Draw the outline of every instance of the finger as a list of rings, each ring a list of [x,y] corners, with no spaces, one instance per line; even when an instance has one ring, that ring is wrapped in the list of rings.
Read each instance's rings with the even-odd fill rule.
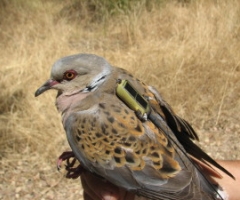
[[[127,191],[128,190],[122,189],[124,188],[119,188],[120,193],[119,191],[120,195],[119,200],[135,200],[135,194]]]
[[[81,175],[81,181],[84,192],[84,200],[100,200],[101,198],[95,194],[95,191],[94,193],[92,186],[91,188],[87,182],[88,180],[86,176],[86,173],[85,173]]]
[[[83,196],[84,200],[95,200],[91,197],[90,197],[84,190]]]
[[[83,188],[86,194],[95,200],[120,200],[120,193],[119,188],[108,182],[96,176],[91,173],[87,172],[85,172],[81,177]]]

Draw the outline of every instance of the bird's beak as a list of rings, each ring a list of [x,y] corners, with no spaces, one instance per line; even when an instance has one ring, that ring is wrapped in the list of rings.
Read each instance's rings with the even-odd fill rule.
[[[35,97],[39,96],[39,95],[48,90],[52,88],[52,86],[57,84],[60,83],[54,80],[50,79],[48,80],[39,88],[37,90],[35,93]]]

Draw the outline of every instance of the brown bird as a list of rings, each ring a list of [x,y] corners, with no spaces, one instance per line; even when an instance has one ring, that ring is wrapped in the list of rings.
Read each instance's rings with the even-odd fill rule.
[[[59,59],[53,66],[51,72],[51,77],[36,91],[35,97],[50,89],[54,89],[58,91],[56,102],[56,106],[62,114],[62,120],[67,136],[68,141],[72,149],[74,155],[79,161],[82,167],[120,187],[149,199],[190,200],[210,200],[225,199],[221,187],[212,180],[211,176],[220,176],[211,168],[211,164],[234,178],[230,173],[216,162],[197,146],[192,140],[198,140],[198,136],[188,122],[176,115],[154,87],[148,86],[123,69],[112,66],[103,58],[92,54],[78,54]]]

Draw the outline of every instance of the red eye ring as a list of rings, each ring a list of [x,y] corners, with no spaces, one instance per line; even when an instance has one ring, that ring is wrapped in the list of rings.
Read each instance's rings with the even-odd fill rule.
[[[69,70],[65,72],[63,76],[63,79],[68,81],[73,80],[76,76],[77,74],[75,70]]]

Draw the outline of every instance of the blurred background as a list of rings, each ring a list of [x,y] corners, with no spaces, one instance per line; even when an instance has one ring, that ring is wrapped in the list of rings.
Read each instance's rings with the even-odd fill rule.
[[[34,98],[34,92],[49,76],[52,64],[61,57],[72,54],[81,53],[93,53],[104,57],[113,65],[125,68],[149,85],[154,85],[173,108],[177,114],[190,122],[198,133],[201,141],[200,146],[216,159],[240,159],[240,32],[240,2],[236,0],[223,1],[211,0],[92,0],[0,0],[0,199],[47,199],[82,199],[82,190],[79,180],[68,180],[64,177],[65,173],[64,166],[59,173],[56,168],[57,157],[64,151],[69,149],[61,122],[61,117],[55,107],[55,91],[46,92],[38,98]]]

